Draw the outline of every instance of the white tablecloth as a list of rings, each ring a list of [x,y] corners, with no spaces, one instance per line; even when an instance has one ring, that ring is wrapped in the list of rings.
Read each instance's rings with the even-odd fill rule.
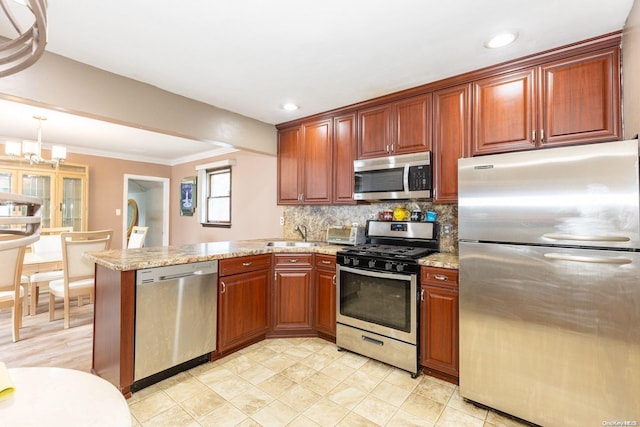
[[[14,393],[0,400],[0,424],[4,427],[31,426],[45,426],[49,427],[64,426],[118,427],[116,426],[131,427],[132,421],[128,406],[123,396],[117,388],[105,380],[89,373],[69,369],[41,367],[7,369],[15,388]]]

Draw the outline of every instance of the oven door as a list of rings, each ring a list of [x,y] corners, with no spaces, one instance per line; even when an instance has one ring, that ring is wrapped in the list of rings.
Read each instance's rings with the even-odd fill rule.
[[[417,307],[418,303],[417,284],[417,275],[411,274],[376,272],[337,265],[336,322],[342,324],[368,331],[415,345],[417,341]]]

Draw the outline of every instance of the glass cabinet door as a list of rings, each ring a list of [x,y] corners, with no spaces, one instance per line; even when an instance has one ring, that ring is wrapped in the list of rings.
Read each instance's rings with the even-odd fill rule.
[[[46,175],[23,173],[22,178],[22,185],[21,194],[29,196],[33,196],[42,199],[42,210],[41,227],[45,228],[52,227],[52,207],[51,203],[52,191],[52,175]]]
[[[62,177],[62,181],[61,220],[61,224],[63,227],[72,226],[74,231],[81,231],[82,228],[83,191],[83,181],[81,178],[67,177]]]

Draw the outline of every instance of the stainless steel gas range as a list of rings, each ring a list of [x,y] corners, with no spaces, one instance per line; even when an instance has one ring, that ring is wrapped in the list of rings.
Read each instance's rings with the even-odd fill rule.
[[[340,347],[370,357],[408,371],[416,378],[419,372],[418,351],[419,265],[417,260],[439,250],[436,222],[390,222],[369,220],[366,229],[367,243],[337,252],[337,277],[336,344]]]

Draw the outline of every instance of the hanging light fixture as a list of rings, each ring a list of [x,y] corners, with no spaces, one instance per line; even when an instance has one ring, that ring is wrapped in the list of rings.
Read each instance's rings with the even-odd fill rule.
[[[8,0],[0,0],[0,4],[6,16],[15,30],[19,35],[15,38],[0,44],[0,77],[4,77],[21,71],[35,63],[41,57],[44,52],[47,41],[47,18],[46,14],[47,0],[23,0],[20,3],[27,7],[34,16],[34,22],[32,26],[24,31],[12,11]]]
[[[24,140],[21,144],[17,142],[7,141],[5,144],[5,153],[11,158],[17,157],[23,154],[25,159],[27,159],[31,165],[36,164],[49,164],[53,167],[57,167],[66,160],[66,147],[63,146],[53,145],[51,149],[51,160],[44,159],[41,155],[42,143],[42,121],[47,120],[47,118],[42,116],[33,116],[38,122],[37,141]]]

